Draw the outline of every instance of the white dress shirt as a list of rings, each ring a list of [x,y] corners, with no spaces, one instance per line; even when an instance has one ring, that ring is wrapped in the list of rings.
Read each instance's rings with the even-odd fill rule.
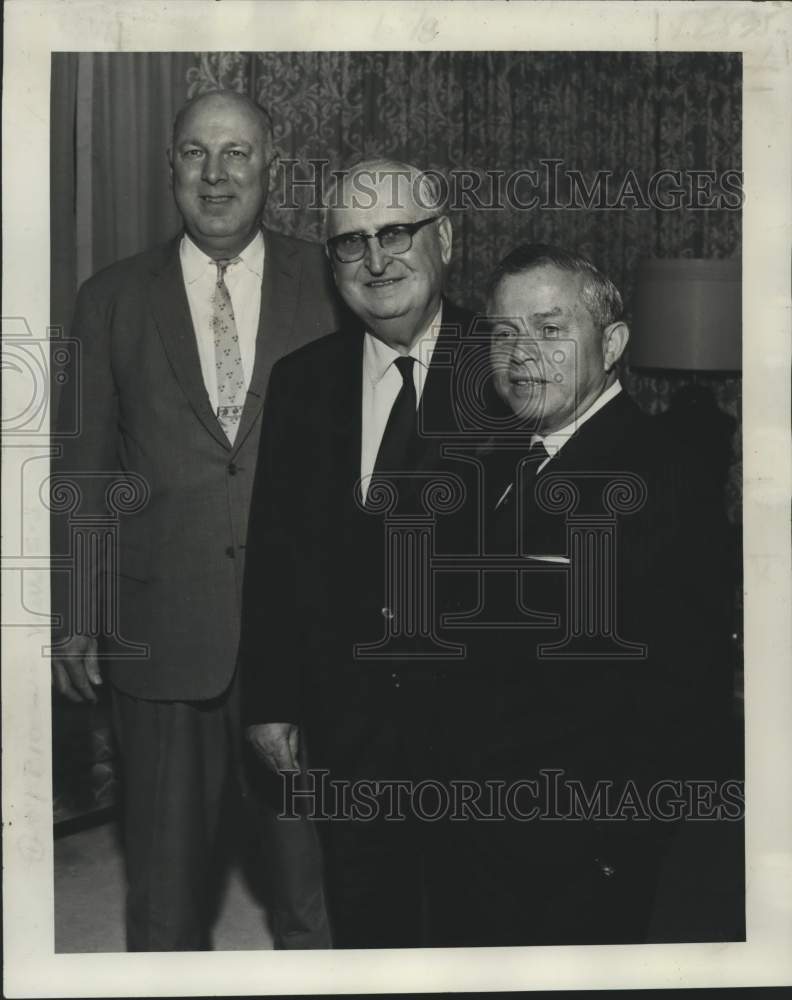
[[[537,467],[537,473],[543,469],[561,450],[571,437],[582,425],[619,394],[622,390],[621,383],[617,380],[603,392],[585,412],[563,427],[546,435],[534,434],[531,438],[531,446],[540,441],[544,444],[547,456]],[[499,508],[512,491],[514,484],[510,482],[495,504],[495,509]]]
[[[217,412],[218,400],[216,377],[214,335],[211,327],[212,299],[217,279],[217,270],[214,260],[208,256],[185,234],[180,243],[180,263],[198,348],[201,369],[205,386],[213,411]],[[255,359],[256,339],[258,330],[265,251],[263,235],[259,231],[249,245],[238,255],[240,262],[227,269],[223,277],[232,302],[239,341],[245,392],[249,386]]]
[[[364,501],[379,449],[392,407],[403,385],[402,377],[394,363],[400,353],[366,331],[364,338],[363,359],[361,459],[361,484]],[[420,404],[423,389],[441,325],[442,306],[409,351],[409,356],[416,359],[413,372],[417,403]]]
[[[541,440],[549,456],[537,467],[537,472],[541,471],[550,460],[557,455],[570,438],[581,426],[621,392],[622,388],[618,378],[614,383],[601,393],[585,412],[563,427],[544,436],[536,434],[532,437],[531,444]]]

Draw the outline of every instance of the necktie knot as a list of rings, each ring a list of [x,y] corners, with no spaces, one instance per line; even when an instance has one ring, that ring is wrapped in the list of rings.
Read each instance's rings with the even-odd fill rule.
[[[550,457],[543,440],[537,437],[532,441],[527,455],[533,460],[539,463]]]
[[[400,356],[394,360],[394,364],[401,376],[404,383],[407,384],[412,378],[415,360],[413,357],[408,355],[409,356]]]
[[[550,457],[542,439],[536,438],[531,444],[526,454],[521,462],[522,474],[524,489],[531,493],[533,489],[533,483],[538,475],[540,466]]]
[[[393,361],[404,382],[394,402],[383,434],[375,463],[374,472],[397,472],[404,471],[410,467],[410,452],[415,440],[417,421],[417,395],[413,379],[414,358],[409,356],[400,356]]]
[[[527,451],[518,461],[516,475],[501,494],[494,508],[509,507],[513,502],[514,492],[513,488],[516,483],[522,491],[523,500],[532,503],[534,494],[534,488],[540,466],[550,457],[543,440],[537,437],[532,442]],[[509,455],[510,469],[514,469],[514,457]]]
[[[217,269],[217,284],[223,283],[225,274],[228,268],[238,263],[241,259],[240,257],[233,257],[235,258],[223,259],[216,259],[214,262]]]

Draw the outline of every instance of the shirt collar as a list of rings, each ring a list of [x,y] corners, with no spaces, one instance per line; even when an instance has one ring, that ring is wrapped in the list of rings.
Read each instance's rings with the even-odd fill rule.
[[[184,232],[180,245],[180,257],[185,283],[192,284],[207,274],[208,270],[207,264],[214,264],[213,259],[203,252],[195,243],[188,234]],[[265,253],[265,244],[262,232],[259,230],[254,238],[238,256],[243,266],[260,278],[263,276]],[[216,272],[211,271],[212,279],[216,277]]]
[[[581,426],[621,392],[622,388],[618,379],[605,390],[599,396],[584,413],[564,427],[544,436],[536,434],[532,439],[532,443],[542,440],[549,457],[555,456]]]
[[[367,331],[364,342],[364,367],[373,386],[378,384],[400,353]],[[434,317],[416,340],[408,353],[428,370],[437,341],[437,333],[441,324],[442,304]]]

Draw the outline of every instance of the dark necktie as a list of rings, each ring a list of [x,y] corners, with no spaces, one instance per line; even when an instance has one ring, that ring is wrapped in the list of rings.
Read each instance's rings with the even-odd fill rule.
[[[498,499],[490,516],[488,540],[488,546],[495,552],[514,554],[517,550],[517,520],[525,518],[535,525],[537,513],[534,501],[534,491],[538,469],[548,454],[542,441],[537,439],[519,459],[512,451],[502,458],[504,479],[508,476],[504,487],[498,489]]]
[[[522,539],[520,543],[522,553],[539,554],[562,551],[560,541],[555,541],[558,530],[558,518],[543,510],[537,502],[535,497],[539,468],[549,456],[543,441],[537,439],[530,447],[521,467],[519,482],[521,489],[521,496],[518,517],[522,523]]]
[[[413,375],[415,359],[410,356],[400,356],[394,362],[402,378],[402,386],[393,404],[378,452],[374,468],[374,473],[406,471],[411,446],[414,442],[417,430],[417,399]]]
[[[495,509],[507,508],[512,506],[516,499],[516,482],[520,481],[522,502],[533,503],[533,491],[539,467],[549,456],[542,439],[536,439],[523,457],[517,460],[510,454],[505,458],[509,465],[508,474],[511,480],[499,491]]]
[[[529,502],[533,502],[533,490],[540,466],[549,456],[543,441],[537,438],[531,445],[521,465],[521,481],[523,488],[523,498]]]

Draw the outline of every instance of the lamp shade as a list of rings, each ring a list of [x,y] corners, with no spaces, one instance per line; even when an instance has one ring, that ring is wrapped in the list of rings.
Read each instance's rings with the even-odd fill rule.
[[[648,258],[640,262],[636,284],[630,345],[630,362],[633,367],[658,368],[700,371],[736,371],[741,369],[741,269],[739,260],[729,259],[718,260],[689,258],[661,259]]]

